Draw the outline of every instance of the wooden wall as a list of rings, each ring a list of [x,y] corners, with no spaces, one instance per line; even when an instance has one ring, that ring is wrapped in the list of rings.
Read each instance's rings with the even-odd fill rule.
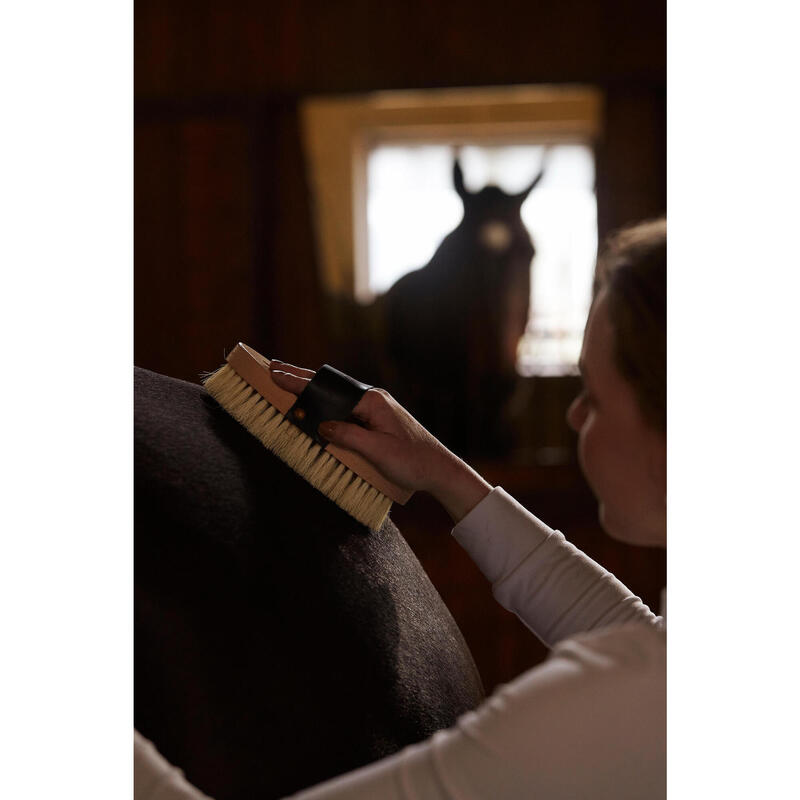
[[[330,359],[327,308],[317,276],[309,197],[299,134],[298,103],[306,95],[396,89],[540,83],[591,83],[605,90],[605,134],[597,146],[599,226],[602,235],[622,224],[666,210],[665,3],[631,0],[486,3],[472,0],[455,3],[415,0],[392,2],[299,0],[217,3],[206,0],[136,0],[134,36],[135,68],[135,364],[189,380],[222,362],[223,350],[244,339],[265,353],[312,366]],[[421,498],[395,516],[447,600],[472,647],[488,689],[544,656],[517,623],[485,609],[484,597],[464,594],[481,584],[447,539],[448,523]],[[504,465],[488,466],[533,503],[541,503],[573,537],[601,543],[597,556],[652,604],[664,579],[664,554],[629,549],[603,538],[594,519],[594,504],[573,463],[555,471],[523,470],[508,474]]]

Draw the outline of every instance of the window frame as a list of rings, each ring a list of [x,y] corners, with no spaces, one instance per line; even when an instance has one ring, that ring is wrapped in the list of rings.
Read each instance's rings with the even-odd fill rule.
[[[380,92],[356,96],[310,97],[300,105],[301,126],[313,209],[315,240],[323,290],[369,303],[374,297],[369,289],[367,233],[367,156],[373,147],[384,144],[415,142],[458,146],[519,143],[544,144],[582,143],[593,146],[602,132],[603,96],[599,89],[587,86],[520,86]]]

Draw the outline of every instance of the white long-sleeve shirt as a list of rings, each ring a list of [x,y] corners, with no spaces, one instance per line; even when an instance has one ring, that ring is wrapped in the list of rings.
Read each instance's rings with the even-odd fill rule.
[[[661,798],[666,796],[666,637],[663,619],[656,616],[618,580],[530,513],[500,488],[496,488],[455,527],[452,533],[490,580],[497,601],[516,614],[552,651],[547,660],[498,690],[477,709],[462,716],[455,726],[392,756],[295,795],[296,800],[479,800],[611,798]],[[137,800],[151,797],[137,793]]]
[[[134,730],[134,800],[212,800],[187,781],[182,771],[169,764],[150,741]]]

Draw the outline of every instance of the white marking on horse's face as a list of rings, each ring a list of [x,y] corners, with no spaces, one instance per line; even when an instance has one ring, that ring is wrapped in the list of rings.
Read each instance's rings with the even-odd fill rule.
[[[502,252],[508,249],[512,240],[512,232],[510,226],[506,223],[499,220],[490,220],[480,227],[478,238],[482,245],[488,249],[495,252]]]

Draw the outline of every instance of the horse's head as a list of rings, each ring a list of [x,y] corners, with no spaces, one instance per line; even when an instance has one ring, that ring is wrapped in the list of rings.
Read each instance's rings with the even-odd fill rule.
[[[518,193],[508,194],[495,185],[488,185],[476,192],[471,192],[465,188],[461,165],[456,158],[453,168],[453,178],[454,186],[464,205],[464,217],[460,227],[474,232],[475,239],[483,248],[501,256],[515,244],[530,245],[530,256],[533,257],[533,248],[530,244],[530,238],[521,219],[521,207],[528,196],[541,180],[544,174],[543,168],[527,187]]]

